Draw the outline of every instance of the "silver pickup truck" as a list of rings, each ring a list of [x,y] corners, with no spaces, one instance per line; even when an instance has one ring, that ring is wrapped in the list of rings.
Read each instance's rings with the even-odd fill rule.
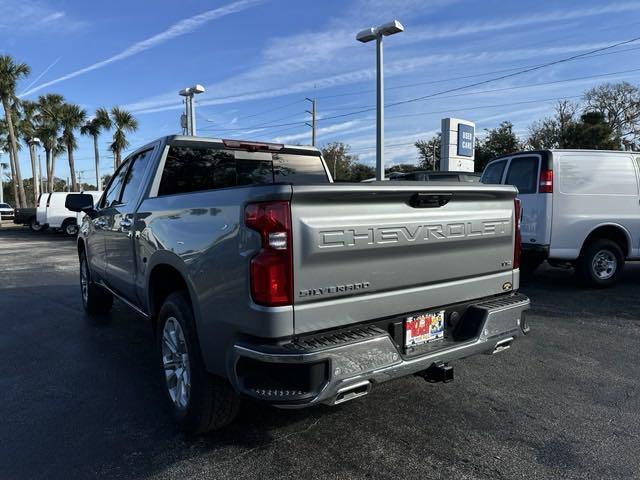
[[[78,237],[82,302],[89,315],[106,315],[115,297],[152,322],[156,336],[159,368],[166,397],[177,421],[190,432],[203,432],[231,423],[243,395],[285,408],[341,403],[367,394],[375,384],[414,373],[432,382],[452,380],[454,372],[449,362],[480,353],[494,353],[506,349],[528,329],[524,315],[530,300],[519,292],[519,208],[514,187],[420,182],[333,183],[319,150],[307,147],[174,136],[159,139],[132,153],[117,170],[96,206],[89,194],[68,195],[66,207],[87,213]]]

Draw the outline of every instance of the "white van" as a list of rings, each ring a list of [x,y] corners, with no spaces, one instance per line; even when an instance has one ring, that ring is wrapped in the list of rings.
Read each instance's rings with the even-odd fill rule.
[[[493,160],[485,167],[481,181],[490,184],[500,183],[513,185],[518,188],[522,206],[521,234],[523,258],[522,271],[533,271],[546,259],[552,264],[572,264],[581,279],[589,286],[602,287],[611,285],[618,279],[626,260],[640,259],[640,195],[639,190],[640,154],[631,152],[591,150],[547,150],[516,153]]]
[[[49,228],[62,230],[66,235],[73,236],[77,234],[80,223],[84,214],[70,211],[65,206],[66,197],[70,192],[55,192],[48,194],[46,202],[44,216],[44,225]],[[98,201],[102,193],[97,191],[88,191],[82,193],[91,194],[94,198],[94,204]],[[38,216],[39,210],[36,211]]]

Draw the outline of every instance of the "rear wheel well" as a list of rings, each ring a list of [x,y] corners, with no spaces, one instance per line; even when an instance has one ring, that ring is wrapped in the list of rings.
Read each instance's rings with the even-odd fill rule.
[[[613,241],[618,244],[626,258],[629,254],[629,242],[627,236],[621,227],[610,225],[606,225],[597,228],[590,233],[585,240],[582,247],[581,254],[589,244],[598,239],[605,239]]]
[[[191,304],[191,301],[188,288],[185,280],[180,272],[172,266],[166,264],[162,264],[154,267],[150,274],[148,287],[149,291],[149,307],[151,316],[155,325],[155,320],[165,299],[172,293],[178,291],[184,291]]]

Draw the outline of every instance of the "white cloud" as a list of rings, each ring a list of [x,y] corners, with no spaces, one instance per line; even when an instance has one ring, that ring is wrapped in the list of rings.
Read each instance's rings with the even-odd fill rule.
[[[640,10],[640,2],[619,2],[595,7],[564,9],[547,12],[536,12],[521,16],[482,22],[471,22],[438,26],[431,25],[411,30],[411,35],[403,35],[397,42],[410,43],[438,39],[456,37],[516,28],[536,24],[545,24],[610,14],[617,14]]]
[[[75,31],[86,24],[83,22],[69,17],[66,12],[54,8],[42,2],[35,0],[0,0],[0,33],[7,33],[14,34],[40,32],[59,33]]]
[[[135,43],[121,52],[106,59],[95,63],[34,87],[24,93],[23,95],[29,95],[50,86],[104,67],[108,65],[125,59],[155,47],[175,38],[188,34],[208,23],[225,16],[245,10],[263,1],[261,0],[240,0],[218,8],[209,10],[200,14],[181,20],[162,32],[146,39]]]

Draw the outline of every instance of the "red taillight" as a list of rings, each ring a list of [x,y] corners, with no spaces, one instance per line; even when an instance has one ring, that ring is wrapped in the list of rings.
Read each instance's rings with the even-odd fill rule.
[[[520,230],[521,226],[521,203],[520,199],[516,198],[514,200],[514,226],[515,230],[513,264],[513,268],[515,269],[520,267],[521,259],[521,234]]]
[[[267,306],[280,306],[292,304],[292,291],[293,285],[292,276],[291,219],[289,202],[285,201],[274,202],[256,203],[247,205],[245,209],[245,223],[247,227],[260,233],[262,241],[262,248],[258,254],[252,258],[250,266],[250,280],[251,294],[255,303]]]
[[[540,171],[539,189],[539,193],[553,193],[553,170],[544,169]]]

